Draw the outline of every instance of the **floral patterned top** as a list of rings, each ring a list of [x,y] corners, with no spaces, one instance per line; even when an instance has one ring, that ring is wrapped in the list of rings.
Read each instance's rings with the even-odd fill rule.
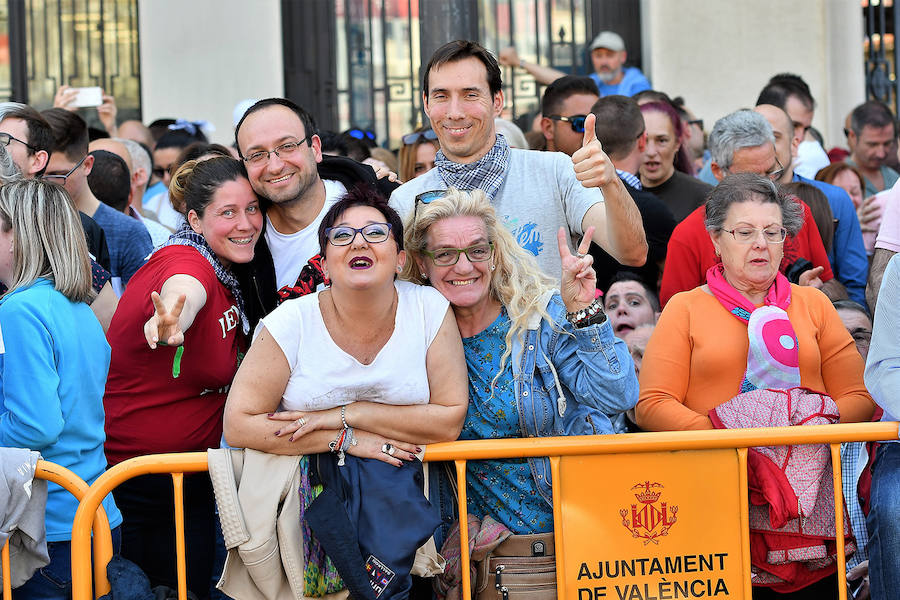
[[[462,338],[469,377],[469,406],[460,439],[489,439],[521,437],[518,409],[514,395],[512,357],[508,357],[501,374],[494,385],[494,379],[500,368],[501,358],[506,349],[506,337],[511,323],[504,307],[496,320],[483,331],[473,337]],[[553,530],[552,508],[538,493],[527,459],[506,459],[500,460],[472,461],[468,463],[467,486],[468,512],[479,518],[489,514],[516,534],[546,533]]]

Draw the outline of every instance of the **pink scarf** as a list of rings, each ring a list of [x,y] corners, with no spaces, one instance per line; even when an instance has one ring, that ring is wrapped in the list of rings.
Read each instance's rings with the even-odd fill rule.
[[[790,282],[779,271],[764,300],[764,306],[758,308],[725,280],[723,265],[719,263],[707,270],[707,283],[714,296],[736,318],[747,323],[749,346],[746,371],[739,389],[740,393],[758,389],[789,389],[800,385],[798,340],[786,312],[791,300]]]

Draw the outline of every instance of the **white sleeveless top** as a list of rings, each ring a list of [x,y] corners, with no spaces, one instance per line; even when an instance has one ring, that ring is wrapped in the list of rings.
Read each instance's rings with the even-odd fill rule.
[[[450,302],[433,288],[396,280],[398,300],[393,333],[371,364],[365,365],[336,345],[325,327],[319,305],[319,292],[286,301],[261,321],[284,354],[292,371],[282,399],[281,410],[324,410],[362,400],[398,405],[427,404],[430,396],[426,367],[426,353],[445,317]]]

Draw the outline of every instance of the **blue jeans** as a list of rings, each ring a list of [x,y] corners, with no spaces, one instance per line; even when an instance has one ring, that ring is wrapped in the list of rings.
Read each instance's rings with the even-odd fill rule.
[[[881,445],[877,451],[871,486],[871,509],[867,518],[870,590],[872,600],[890,600],[896,598],[900,585],[900,443],[890,442]]]
[[[72,594],[71,561],[71,541],[61,541],[59,542],[48,542],[47,546],[50,559],[50,563],[36,572],[25,584],[13,590],[13,600],[67,600],[71,598]],[[121,546],[121,527],[117,527],[112,530],[113,553],[119,554]]]

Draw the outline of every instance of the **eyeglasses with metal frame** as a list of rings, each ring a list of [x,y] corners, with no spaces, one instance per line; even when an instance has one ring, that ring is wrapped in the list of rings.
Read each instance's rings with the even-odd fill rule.
[[[287,142],[282,144],[271,150],[261,150],[254,152],[243,158],[246,163],[250,165],[257,166],[268,163],[271,154],[273,153],[280,158],[283,159],[292,155],[305,143],[311,146],[311,140],[314,134],[309,134],[304,138],[295,142]]]
[[[752,244],[758,237],[761,231],[764,239],[767,244],[780,244],[785,241],[787,233],[786,228],[774,226],[770,226],[765,228],[737,227],[731,230],[723,229],[723,231],[731,234],[738,243],[745,244]]]

